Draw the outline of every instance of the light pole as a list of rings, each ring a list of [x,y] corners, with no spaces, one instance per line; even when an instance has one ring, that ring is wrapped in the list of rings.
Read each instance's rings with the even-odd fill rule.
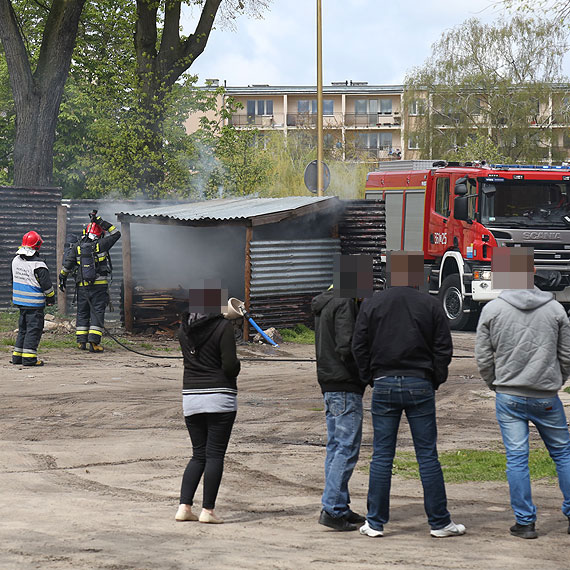
[[[321,0],[317,0],[317,196],[324,196],[323,171],[323,102],[322,69],[322,13]]]

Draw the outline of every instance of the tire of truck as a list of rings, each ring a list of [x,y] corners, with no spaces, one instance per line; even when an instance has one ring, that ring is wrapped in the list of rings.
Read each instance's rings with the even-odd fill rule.
[[[443,281],[438,296],[449,323],[451,330],[461,330],[466,331],[475,329],[479,316],[476,304],[469,299],[464,298],[461,293],[461,286],[459,274],[453,274],[447,276]],[[463,312],[466,308],[471,309],[471,312]]]

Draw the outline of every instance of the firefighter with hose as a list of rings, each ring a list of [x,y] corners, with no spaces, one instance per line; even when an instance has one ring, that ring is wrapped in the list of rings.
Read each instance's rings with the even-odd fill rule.
[[[86,351],[88,343],[90,352],[103,352],[101,341],[103,335],[105,310],[109,300],[109,295],[108,291],[112,268],[109,251],[121,236],[120,231],[110,223],[104,220],[97,214],[97,210],[93,210],[90,214],[90,222],[84,231],[83,237],[66,252],[59,278],[59,287],[61,291],[65,291],[67,278],[71,274],[75,275],[77,302],[76,327],[76,339],[78,348]]]
[[[55,294],[47,265],[39,256],[39,250],[43,242],[41,237],[36,231],[30,231],[23,236],[22,244],[12,262],[13,296],[13,303],[20,311],[17,341],[12,354],[12,364],[28,366],[43,366],[43,361],[37,359],[37,351],[44,327],[44,306],[55,304]]]

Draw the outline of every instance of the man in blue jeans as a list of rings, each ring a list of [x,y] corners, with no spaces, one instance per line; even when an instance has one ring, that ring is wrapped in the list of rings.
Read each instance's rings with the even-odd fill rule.
[[[389,504],[392,470],[399,425],[402,413],[406,414],[412,435],[424,493],[424,506],[428,519],[431,536],[438,538],[457,536],[465,534],[465,527],[452,521],[448,510],[444,480],[438,457],[435,398],[435,390],[446,380],[453,349],[449,327],[441,306],[435,298],[418,290],[424,280],[424,257],[422,252],[392,251],[387,254],[388,289],[374,294],[372,298],[364,302],[358,315],[353,338],[353,353],[358,366],[361,380],[373,384],[372,411],[374,435],[372,460],[370,466],[368,498],[368,511],[365,524],[360,528],[360,533],[372,537],[383,537],[384,525],[389,521]]]
[[[570,438],[563,406],[557,394],[570,373],[570,325],[563,306],[555,300],[552,293],[533,288],[534,276],[533,248],[505,248],[495,248],[492,260],[492,289],[503,289],[499,296],[484,307],[478,324],[475,354],[481,377],[496,394],[496,414],[506,451],[507,471],[511,503],[516,523],[509,529],[512,535],[526,539],[537,538],[535,523],[537,510],[532,500],[529,467],[529,421],[535,425],[556,466],[560,486],[563,496],[562,513],[570,520]]]
[[[351,353],[351,344],[358,303],[357,299],[372,294],[372,257],[359,255],[337,255],[334,260],[334,277],[333,286],[313,299],[312,306],[315,316],[315,346],[317,361],[317,376],[324,398],[327,429],[327,442],[325,466],[325,486],[322,498],[322,509],[318,523],[338,531],[355,531],[365,518],[351,510],[348,483],[358,459],[362,435],[362,396],[366,385],[360,382],[357,369]]]

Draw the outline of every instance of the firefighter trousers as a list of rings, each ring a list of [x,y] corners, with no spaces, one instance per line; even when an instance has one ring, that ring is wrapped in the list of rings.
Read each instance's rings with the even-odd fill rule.
[[[16,364],[35,365],[37,361],[37,351],[43,331],[44,323],[44,307],[39,308],[20,308],[18,336],[17,334],[16,345],[12,354],[12,363]]]
[[[88,343],[99,344],[102,338],[104,326],[105,309],[108,302],[108,284],[98,284],[96,285],[78,286],[77,291],[76,337],[77,343]]]

